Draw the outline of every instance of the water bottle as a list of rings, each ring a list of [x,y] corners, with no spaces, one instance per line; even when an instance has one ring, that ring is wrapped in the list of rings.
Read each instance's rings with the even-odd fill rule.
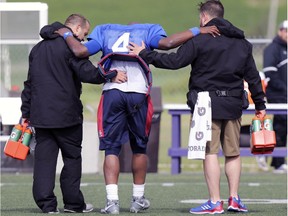
[[[17,142],[18,141],[22,134],[22,130],[23,128],[21,124],[18,124],[14,126],[10,135],[9,140]]]
[[[252,120],[252,132],[256,132],[261,130],[261,119],[255,116]]]
[[[265,116],[264,119],[264,129],[266,130],[273,131],[273,123],[271,118],[267,116]]]
[[[24,145],[28,147],[30,145],[30,141],[32,136],[32,132],[31,128],[27,127],[25,131],[24,132],[22,139],[23,146]]]

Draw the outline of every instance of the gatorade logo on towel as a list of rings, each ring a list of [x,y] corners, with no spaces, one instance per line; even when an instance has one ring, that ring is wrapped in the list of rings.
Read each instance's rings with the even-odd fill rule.
[[[191,121],[190,131],[189,135],[188,152],[188,159],[205,159],[206,145],[207,141],[211,141],[211,125],[212,121],[211,116],[211,100],[209,94],[209,92],[199,92],[198,95],[193,115],[193,119]]]
[[[196,140],[198,140],[199,141],[203,139],[204,137],[204,133],[200,131],[201,132],[196,132],[196,138],[195,136]]]

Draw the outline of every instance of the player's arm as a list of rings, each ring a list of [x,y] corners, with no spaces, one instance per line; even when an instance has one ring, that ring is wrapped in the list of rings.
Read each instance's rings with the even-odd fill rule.
[[[89,56],[90,54],[87,47],[80,42],[74,37],[73,38],[73,33],[67,28],[61,28],[55,32],[57,33],[63,37],[69,47],[76,57],[80,58],[84,58]]]
[[[165,50],[175,48],[186,42],[188,40],[195,36],[196,36],[201,33],[202,34],[208,33],[215,37],[218,35],[220,35],[220,33],[216,26],[209,26],[205,27],[199,27],[201,28],[195,27],[190,29],[182,32],[173,34],[170,36],[160,39],[159,43],[158,44],[158,49]]]

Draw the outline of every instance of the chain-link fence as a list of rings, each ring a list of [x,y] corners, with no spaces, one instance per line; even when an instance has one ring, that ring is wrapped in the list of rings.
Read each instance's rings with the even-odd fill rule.
[[[26,80],[28,68],[28,59],[29,53],[34,44],[24,43],[26,44],[10,44],[8,45],[2,44],[0,52],[1,52],[1,97],[6,96],[15,96],[19,95],[23,88],[23,82]],[[188,87],[188,82],[190,70],[190,66],[176,71],[160,69],[155,68],[151,66],[153,77],[153,86],[160,86],[161,88],[163,103],[185,103],[186,99],[185,97]],[[101,94],[101,86],[88,84],[83,84],[83,93],[81,97],[84,107],[84,114],[88,117],[95,117],[99,99]],[[253,45],[253,54],[259,71],[262,71],[262,58],[263,50],[267,44],[272,40],[269,39],[248,39]],[[90,59],[94,64],[101,58],[100,53],[90,58]]]

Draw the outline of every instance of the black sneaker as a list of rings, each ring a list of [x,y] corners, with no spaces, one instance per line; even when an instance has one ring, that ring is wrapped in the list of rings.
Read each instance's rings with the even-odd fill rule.
[[[51,214],[59,214],[60,213],[59,209],[56,209],[56,210],[48,212],[46,213]]]
[[[93,205],[88,203],[87,202],[85,209],[81,210],[83,211],[78,212],[74,210],[66,209],[64,209],[64,212],[67,213],[82,213],[80,212],[85,213],[87,213],[93,211]]]

